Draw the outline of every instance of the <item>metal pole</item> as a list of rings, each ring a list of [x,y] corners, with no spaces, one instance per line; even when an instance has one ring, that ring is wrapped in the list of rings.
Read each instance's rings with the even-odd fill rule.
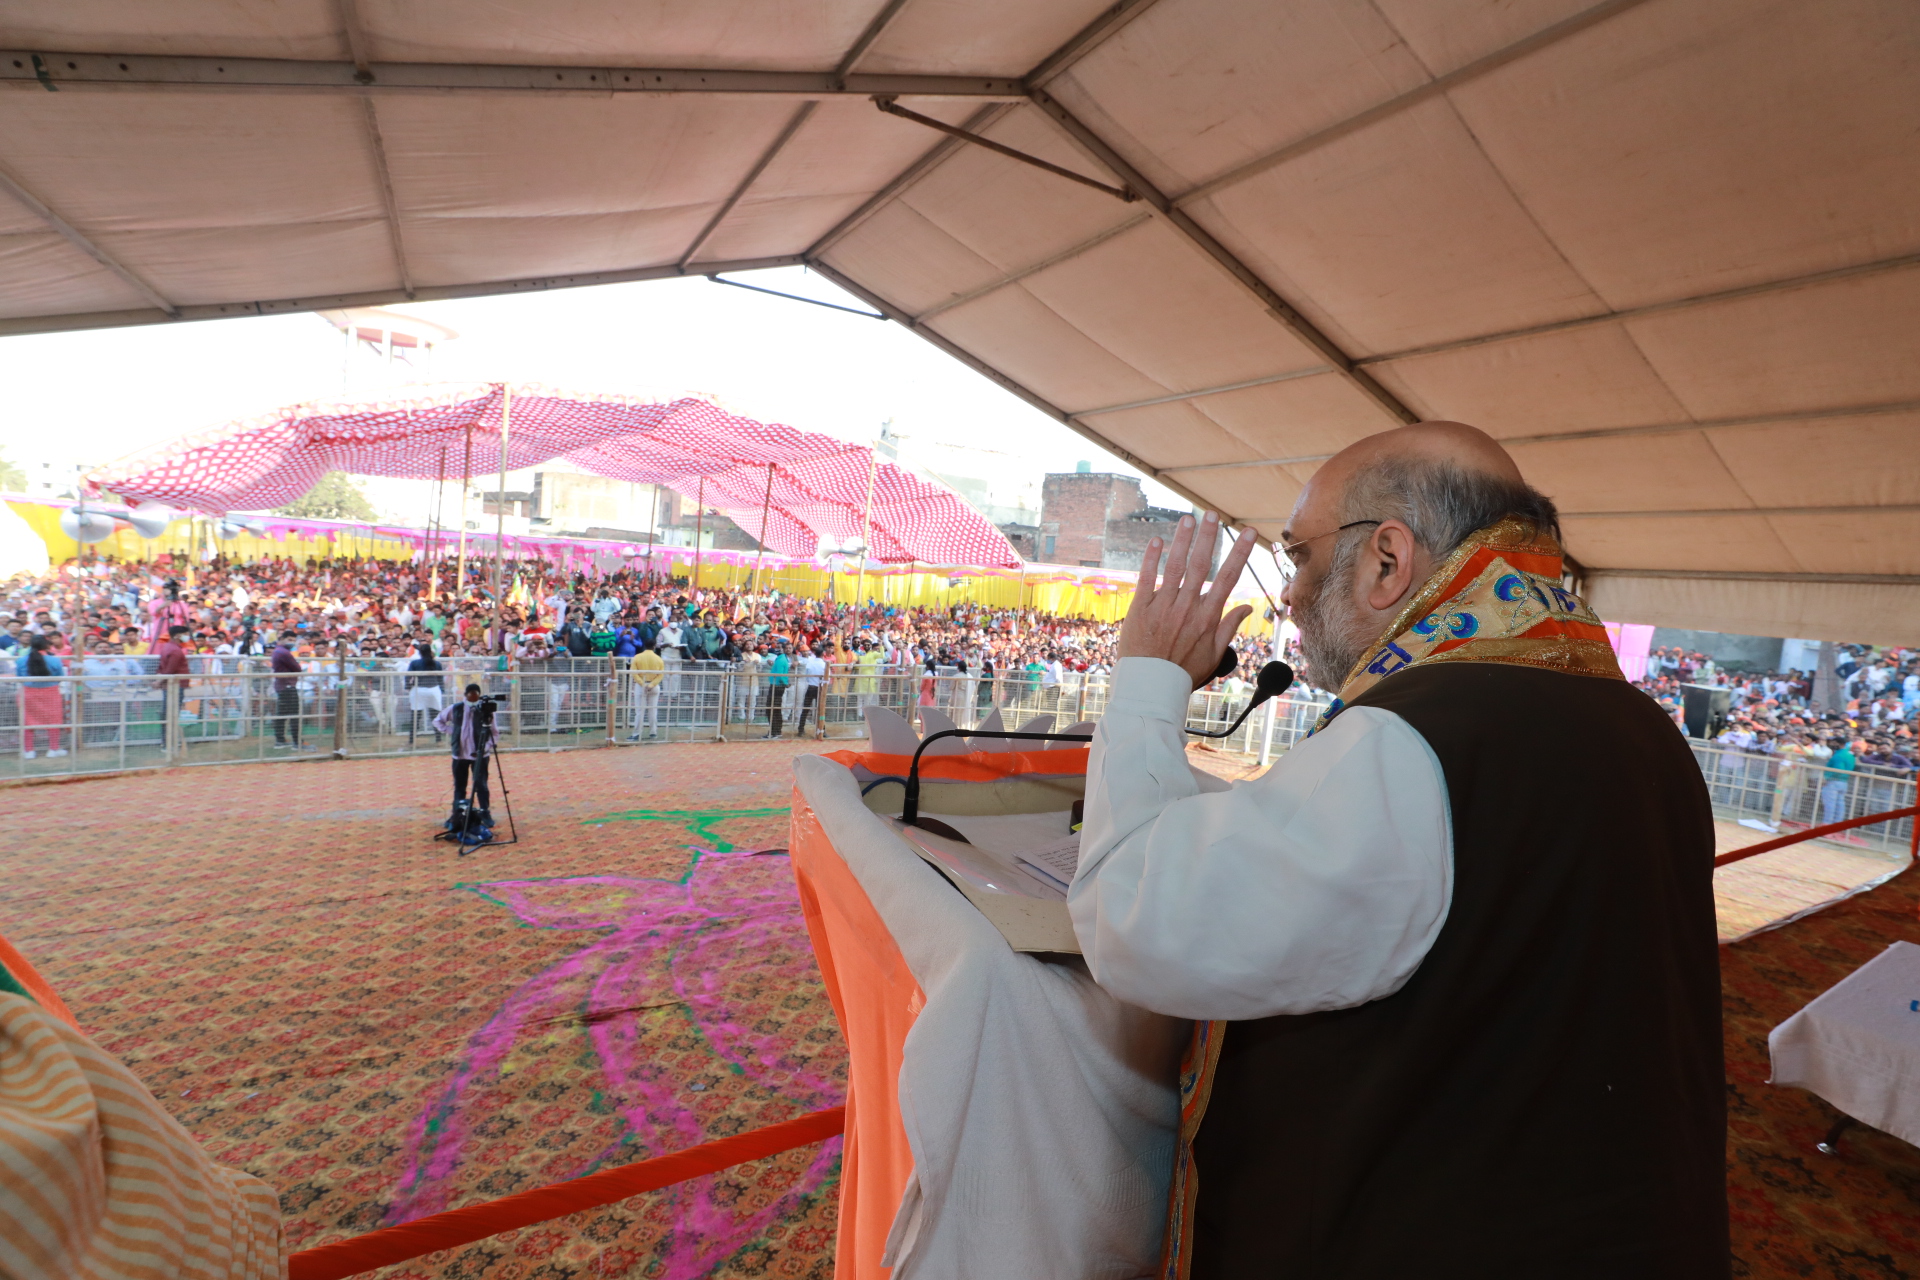
[[[1271,764],[1273,738],[1277,715],[1278,699],[1269,699],[1266,705],[1266,714],[1259,760],[1262,767]]]
[[[164,681],[163,733],[165,739],[164,758],[171,760],[179,753],[180,716],[181,689],[178,675],[168,675],[160,678]]]
[[[507,472],[510,432],[511,384],[503,384],[503,394],[500,435],[499,481],[497,499],[496,549],[493,579],[494,606],[493,611],[494,645],[504,648],[502,621],[504,526],[506,499],[505,485]]]
[[[510,709],[512,717],[514,748],[520,748],[522,740],[522,683],[520,675],[513,667],[511,658],[509,664],[509,679]]]
[[[455,593],[456,608],[464,598],[464,589],[467,563],[466,544],[468,503],[471,484],[471,473],[473,437],[472,424],[468,423],[466,432],[465,460],[463,466],[463,482],[460,509],[460,533],[457,552],[458,560]]]
[[[760,591],[760,574],[766,548],[767,528],[770,512],[771,490],[773,486],[775,466],[770,463],[768,467],[768,478],[763,502],[762,523],[759,533],[760,546],[752,576],[751,593],[757,601]]]
[[[655,572],[655,535],[660,522],[660,504],[661,494],[659,485],[654,485],[650,501],[650,515],[647,535],[646,578],[649,582]]]
[[[337,664],[336,673],[337,681],[334,714],[334,739],[333,754],[335,758],[344,758],[346,754],[345,729],[347,698],[345,640],[337,638],[335,643]]]
[[[703,534],[704,502],[704,476],[700,476],[696,509],[696,524],[694,550],[694,562],[692,580],[692,590],[697,604],[700,581],[701,559],[701,546]]]
[[[864,596],[864,568],[870,541],[871,512],[877,469],[877,450],[869,446],[869,476],[863,518],[860,554],[861,558],[857,578],[854,606],[856,624]]]
[[[440,534],[444,526],[444,487],[446,476],[446,447],[444,443],[440,447],[437,479],[433,493],[432,508],[427,532],[425,560],[437,590],[437,555],[442,546]]]

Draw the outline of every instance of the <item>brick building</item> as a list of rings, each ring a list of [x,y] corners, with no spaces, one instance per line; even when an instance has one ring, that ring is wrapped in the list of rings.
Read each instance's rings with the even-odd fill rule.
[[[1042,562],[1089,567],[1138,570],[1148,541],[1155,536],[1170,539],[1177,522],[1187,511],[1149,506],[1138,478],[1106,473],[1094,473],[1083,463],[1080,471],[1047,475],[1042,488],[1042,509],[1036,558]],[[1219,561],[1216,547],[1212,563]]]

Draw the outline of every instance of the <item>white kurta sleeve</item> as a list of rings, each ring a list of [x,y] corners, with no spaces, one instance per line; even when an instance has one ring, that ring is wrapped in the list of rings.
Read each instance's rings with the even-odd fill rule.
[[[1204,793],[1187,765],[1182,727],[1191,684],[1185,670],[1161,659],[1127,658],[1117,666],[1112,698],[1092,742],[1080,862],[1068,899],[1074,927],[1095,980],[1122,999],[1164,1014],[1199,1019],[1243,1019],[1353,1007],[1397,991],[1418,967],[1445,921],[1452,885],[1450,817],[1442,768],[1425,740],[1400,717],[1376,708],[1351,708],[1284,755],[1259,779]]]

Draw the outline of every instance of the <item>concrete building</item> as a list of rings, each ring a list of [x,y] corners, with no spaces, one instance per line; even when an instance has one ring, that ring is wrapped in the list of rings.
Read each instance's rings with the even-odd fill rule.
[[[1037,559],[1043,562],[1110,569],[1139,570],[1148,541],[1156,536],[1170,540],[1179,519],[1190,512],[1148,505],[1139,479],[1111,473],[1093,473],[1090,463],[1082,462],[1076,472],[1048,474],[1042,485],[1042,509],[1037,534]],[[1210,564],[1217,565],[1219,552],[1216,546]]]
[[[1040,561],[1041,531],[1039,524],[1012,522],[996,525],[1023,560],[1031,562]]]

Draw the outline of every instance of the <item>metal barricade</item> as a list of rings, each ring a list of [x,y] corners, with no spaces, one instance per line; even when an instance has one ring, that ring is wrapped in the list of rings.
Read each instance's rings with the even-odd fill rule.
[[[1785,824],[1816,826],[1914,806],[1917,788],[1912,775],[1862,765],[1851,771],[1833,770],[1800,757],[1753,752],[1722,744],[1688,739],[1717,816],[1733,820],[1752,820],[1778,830]],[[1890,853],[1903,853],[1911,847],[1914,819],[1906,818],[1852,829],[1826,838]]]
[[[554,750],[639,742],[741,740],[768,735],[777,719],[784,735],[809,734],[864,738],[867,707],[886,707],[921,729],[921,708],[934,708],[962,728],[973,729],[996,710],[1007,728],[1020,729],[1046,715],[1055,731],[1105,713],[1108,679],[1074,674],[1055,686],[1024,670],[985,678],[973,673],[834,665],[808,698],[806,677],[707,661],[670,663],[655,683],[642,680],[626,658],[557,658],[507,671],[499,658],[448,659],[438,672],[408,672],[404,660],[370,657],[307,661],[299,673],[273,672],[263,656],[194,657],[187,677],[159,676],[150,657],[93,656],[62,677],[0,676],[0,781],[327,755],[370,756],[443,753],[449,749],[434,720],[474,682],[495,701],[501,750]],[[1915,805],[1914,777],[1866,765],[1840,772],[1804,760],[1689,740],[1717,816],[1771,826],[1819,825]],[[1216,747],[1266,762],[1301,741],[1331,701],[1324,693],[1299,687],[1267,703]],[[1251,694],[1202,690],[1188,700],[1187,727],[1216,730],[1230,724]],[[1910,847],[1915,821],[1906,818],[1843,832],[1835,841],[1898,855]]]

